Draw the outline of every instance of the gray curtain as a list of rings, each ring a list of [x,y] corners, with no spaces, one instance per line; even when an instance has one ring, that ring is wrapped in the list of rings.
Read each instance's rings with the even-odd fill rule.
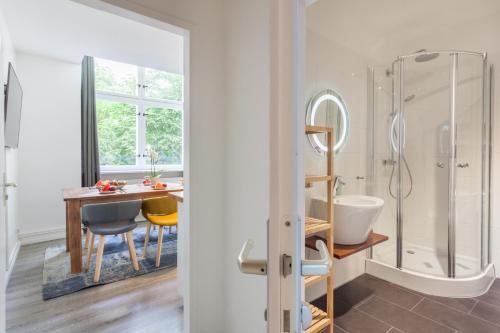
[[[82,74],[81,97],[81,149],[82,171],[82,187],[93,186],[100,178],[100,171],[97,128],[96,106],[95,93],[95,84],[94,61],[93,57],[85,56],[82,62]]]

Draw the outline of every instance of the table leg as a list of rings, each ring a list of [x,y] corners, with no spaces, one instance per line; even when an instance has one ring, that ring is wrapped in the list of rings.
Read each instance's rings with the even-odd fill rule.
[[[80,202],[77,200],[72,200],[68,202],[68,207],[69,243],[71,263],[71,273],[78,273],[82,272],[82,252],[81,229],[81,211]]]
[[[68,252],[70,251],[69,242],[69,204],[66,200],[65,204],[66,208],[66,252]]]

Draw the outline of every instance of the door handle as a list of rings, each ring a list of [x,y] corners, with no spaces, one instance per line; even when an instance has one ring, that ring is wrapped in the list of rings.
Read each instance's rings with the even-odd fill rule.
[[[17,184],[16,183],[8,182],[4,184],[4,187],[12,187],[16,188],[17,186]]]
[[[445,163],[441,162],[438,162],[437,164],[436,162],[436,166],[439,168],[444,168],[445,167]]]
[[[267,275],[267,260],[248,259],[250,252],[254,245],[254,242],[251,240],[247,240],[243,245],[238,258],[238,266],[240,271],[245,274],[263,275]]]
[[[459,168],[467,168],[469,167],[469,163],[458,163],[457,166]]]
[[[302,260],[301,271],[302,276],[314,276],[327,275],[330,273],[333,263],[330,254],[326,245],[322,240],[316,240],[316,247],[319,251],[321,259],[315,260]]]
[[[313,318],[311,309],[308,304],[303,302],[302,304],[301,313],[301,319],[302,327],[304,331],[308,329],[311,324]]]

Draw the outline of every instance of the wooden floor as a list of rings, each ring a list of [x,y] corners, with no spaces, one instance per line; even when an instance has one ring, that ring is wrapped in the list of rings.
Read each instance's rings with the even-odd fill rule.
[[[121,333],[164,332],[175,333],[182,332],[182,300],[177,291],[176,269],[164,270],[134,278],[84,290],[76,293],[46,301],[42,300],[41,288],[44,252],[47,246],[61,242],[61,241],[22,246],[11,277],[6,296],[7,306],[7,333],[20,332],[24,333],[35,332],[67,333],[78,332],[117,332]]]

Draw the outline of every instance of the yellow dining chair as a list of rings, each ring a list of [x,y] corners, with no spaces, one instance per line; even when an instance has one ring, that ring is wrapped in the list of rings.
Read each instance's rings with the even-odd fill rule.
[[[143,201],[142,208],[142,215],[148,220],[143,253],[143,257],[146,258],[151,226],[156,224],[158,227],[158,238],[156,256],[156,267],[160,267],[160,261],[164,227],[168,227],[170,228],[178,225],[177,200],[167,197],[160,197],[162,198],[147,199]]]

